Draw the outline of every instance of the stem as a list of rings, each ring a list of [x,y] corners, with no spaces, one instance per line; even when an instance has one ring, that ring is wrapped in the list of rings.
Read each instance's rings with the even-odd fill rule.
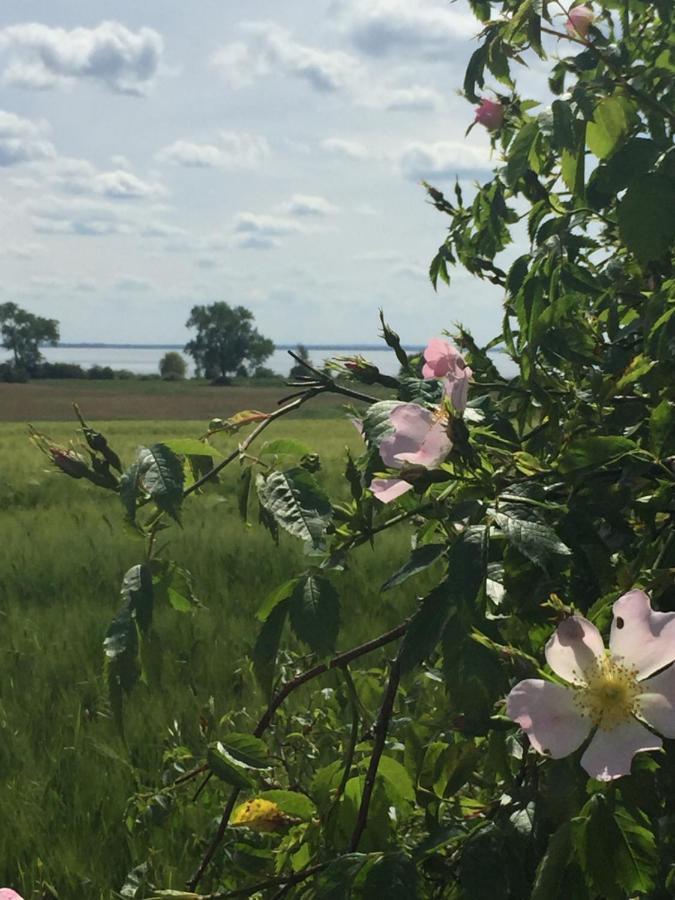
[[[253,732],[254,737],[261,737],[270,725],[276,711],[283,703],[289,695],[303,685],[332,669],[346,668],[350,662],[387,644],[402,636],[407,630],[410,621],[406,620],[391,630],[350,650],[341,652],[327,662],[319,664],[300,674],[284,685],[272,699]],[[196,871],[187,884],[188,891],[194,891],[201,880],[214,855],[222,841],[239,793],[239,788],[233,788],[225,807],[217,830]]]
[[[373,750],[365,780],[361,802],[356,823],[350,842],[349,851],[354,853],[357,849],[367,824],[369,808],[375,784],[379,764],[385,745],[387,733],[400,678],[400,671],[399,654],[391,665],[390,676],[377,720],[374,726],[375,738]]]
[[[283,885],[283,891],[303,881],[327,867],[329,863],[321,863],[289,876],[282,876],[242,888],[229,891],[200,896],[199,900],[230,900],[230,898],[243,898],[263,891],[269,888]]]
[[[316,381],[309,384],[323,387],[327,390],[369,403],[373,403],[378,402],[378,398],[344,387],[338,384],[329,376],[317,369],[290,350],[288,352],[291,357],[308,370],[315,376]]]

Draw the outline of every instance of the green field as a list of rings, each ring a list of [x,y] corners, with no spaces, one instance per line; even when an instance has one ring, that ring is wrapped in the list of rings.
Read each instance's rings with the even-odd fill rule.
[[[136,688],[126,711],[127,751],[113,726],[103,684],[101,642],[107,626],[118,605],[121,575],[142,558],[143,543],[123,527],[121,506],[117,497],[48,469],[46,458],[28,443],[24,425],[1,424],[0,429],[0,826],[0,885],[12,885],[31,899],[56,897],[60,900],[105,900],[116,895],[130,868],[147,860],[149,844],[161,852],[149,862],[160,886],[181,889],[199,857],[200,840],[226,794],[214,792],[162,820],[126,808],[128,795],[159,785],[166,750],[183,745],[199,762],[205,744],[198,724],[206,709],[215,721],[235,709],[238,729],[247,729],[262,705],[246,656],[255,636],[254,610],[270,590],[308,565],[297,542],[283,534],[279,551],[263,527],[240,521],[234,494],[237,463],[225,471],[218,487],[187,502],[182,528],[171,528],[169,556],[189,568],[204,608],[188,615],[161,608],[155,617],[164,662],[149,684]],[[404,532],[384,536],[374,550],[365,545],[354,556],[354,565],[335,581],[343,601],[342,647],[374,635],[399,621],[415,600],[409,587],[379,595],[378,586],[406,557],[409,540]],[[320,478],[333,495],[346,489],[338,484],[346,445],[359,450],[359,436],[343,418],[283,420],[268,430],[264,437],[297,436],[322,455]],[[203,433],[204,422],[96,422],[128,464],[139,444]],[[74,435],[74,426],[62,422],[42,426],[59,440]],[[219,447],[230,450],[236,438],[220,437]]]

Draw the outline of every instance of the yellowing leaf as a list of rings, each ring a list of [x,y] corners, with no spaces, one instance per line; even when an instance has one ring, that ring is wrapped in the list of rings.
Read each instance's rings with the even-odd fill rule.
[[[273,802],[259,798],[255,798],[237,806],[233,814],[230,823],[234,827],[247,827],[254,831],[261,832],[274,832],[282,829],[295,821],[284,814],[279,806]]]
[[[237,413],[225,420],[217,419],[212,419],[209,425],[209,434],[215,433],[221,431],[232,433],[237,431],[241,428],[252,423],[261,421],[268,418],[268,414],[255,410],[244,410]]]

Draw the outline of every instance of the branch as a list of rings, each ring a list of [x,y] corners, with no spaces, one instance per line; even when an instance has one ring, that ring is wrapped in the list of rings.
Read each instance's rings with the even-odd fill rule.
[[[375,784],[379,763],[383,753],[394,703],[400,679],[400,671],[399,654],[391,665],[390,676],[377,720],[374,726],[375,738],[373,749],[366,777],[360,806],[355,827],[350,841],[349,852],[353,852],[357,850],[367,824],[370,803]]]
[[[214,893],[206,895],[200,895],[199,900],[233,900],[233,898],[244,898],[273,887],[282,886],[284,891],[289,888],[303,881],[327,867],[329,863],[322,863],[302,870],[292,875],[278,877],[264,882],[260,882],[246,887],[230,891]]]
[[[289,695],[303,685],[332,669],[345,668],[354,660],[392,642],[403,635],[408,628],[409,620],[407,620],[380,636],[351,649],[340,653],[327,662],[319,664],[293,678],[282,687],[272,699],[253,732],[254,736],[260,738],[270,725],[275,713]],[[218,828],[197,869],[187,884],[188,891],[194,891],[201,880],[222,841],[233,810],[240,792],[238,788],[233,788],[224,809]]]
[[[288,353],[298,363],[310,371],[315,378],[306,382],[308,387],[317,387],[321,386],[324,390],[342,395],[368,403],[372,403],[379,402],[377,397],[365,394],[343,386],[335,382],[332,378],[316,368],[289,349]],[[298,381],[298,385],[302,383]]]

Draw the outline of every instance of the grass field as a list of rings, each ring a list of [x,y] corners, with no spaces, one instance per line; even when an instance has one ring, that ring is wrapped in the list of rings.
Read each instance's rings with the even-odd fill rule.
[[[163,650],[163,667],[153,686],[140,685],[129,702],[126,718],[128,752],[112,726],[101,676],[101,640],[119,601],[119,580],[128,567],[142,560],[143,543],[123,528],[119,498],[46,469],[46,459],[27,443],[24,425],[0,424],[0,841],[0,884],[12,885],[30,899],[109,900],[132,867],[147,860],[149,844],[160,851],[150,864],[161,885],[181,889],[198,856],[196,838],[204,833],[218,809],[190,803],[184,816],[171,816],[159,823],[143,821],[134,827],[125,801],[132,792],[158,783],[164,752],[172,742],[186,746],[199,758],[204,745],[199,729],[200,714],[211,700],[216,719],[235,707],[242,729],[262,704],[245,658],[257,630],[252,614],[269,591],[307,564],[297,543],[282,534],[280,551],[260,525],[245,526],[238,518],[234,493],[237,464],[226,470],[218,488],[188,501],[182,529],[172,528],[169,555],[189,568],[204,608],[190,615],[162,608],[155,619]],[[343,600],[342,647],[375,634],[400,619],[413,603],[410,587],[379,595],[378,586],[407,555],[407,535],[385,535],[373,551],[366,545],[355,554],[354,565],[335,581]],[[359,437],[344,417],[279,421],[265,436],[297,436],[321,453],[323,468],[319,476],[332,493],[338,487],[346,443],[358,451]],[[128,463],[139,444],[202,433],[205,421],[96,422]],[[26,419],[60,418],[65,409],[64,385],[53,386],[52,417],[49,412],[50,387],[41,385],[35,396],[24,393]],[[61,440],[74,433],[74,426],[62,422],[41,426]],[[195,414],[200,412],[190,390],[173,394]],[[103,405],[115,396],[96,384],[91,397]],[[270,401],[259,395],[234,405],[266,408]],[[209,400],[205,419],[229,410]],[[78,390],[77,399],[94,419],[89,399]],[[233,446],[234,438],[221,438],[222,449]],[[0,386],[20,392],[35,386]],[[141,392],[146,411],[151,400]]]

